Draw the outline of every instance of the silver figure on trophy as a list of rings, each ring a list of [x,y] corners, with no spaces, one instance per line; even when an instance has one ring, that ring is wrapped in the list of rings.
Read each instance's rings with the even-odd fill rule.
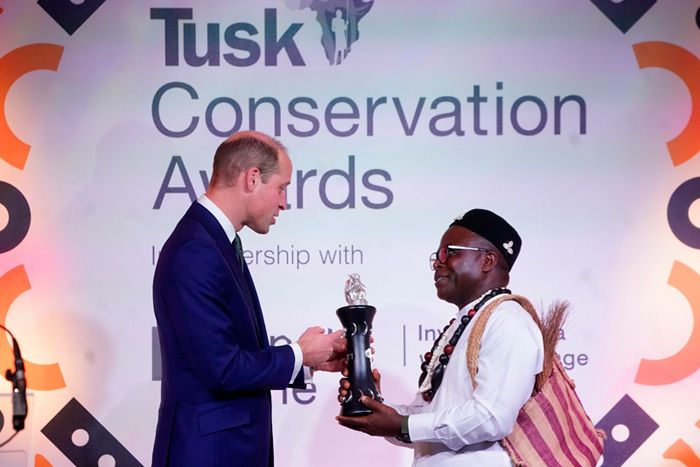
[[[353,272],[345,282],[345,297],[348,305],[340,308],[336,312],[344,328],[347,341],[348,380],[351,384],[347,395],[341,404],[342,406],[341,414],[345,416],[361,416],[370,414],[372,411],[358,400],[363,394],[381,401],[372,376],[370,338],[372,326],[372,321],[376,312],[376,308],[367,304],[365,287],[361,282],[359,274]]]

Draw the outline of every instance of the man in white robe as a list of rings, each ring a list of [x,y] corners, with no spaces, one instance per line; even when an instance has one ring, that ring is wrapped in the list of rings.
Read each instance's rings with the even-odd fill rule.
[[[509,273],[519,253],[522,242],[515,229],[499,216],[487,210],[473,209],[452,223],[442,237],[438,251],[431,258],[436,290],[439,298],[457,306],[455,318],[438,339],[422,366],[423,373],[418,393],[413,402],[407,405],[384,404],[363,396],[362,402],[373,410],[372,415],[361,417],[336,417],[341,425],[373,435],[387,437],[391,442],[414,449],[414,466],[511,466],[510,458],[498,442],[511,433],[519,411],[531,395],[536,375],[543,370],[543,346],[541,332],[528,313],[513,300],[501,303],[487,322],[478,359],[477,387],[474,391],[466,362],[467,342],[479,310],[500,293],[508,293]],[[344,400],[350,383],[342,379],[339,400]],[[375,378],[379,389],[379,374],[375,369]]]

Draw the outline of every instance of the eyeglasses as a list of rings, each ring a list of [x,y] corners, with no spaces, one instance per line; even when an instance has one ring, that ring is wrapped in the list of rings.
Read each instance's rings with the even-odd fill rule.
[[[429,259],[430,261],[430,266],[431,270],[435,270],[435,263],[438,262],[442,264],[446,263],[447,259],[452,256],[458,251],[466,250],[473,251],[489,252],[490,250],[484,248],[478,247],[467,246],[453,245],[448,245],[441,248],[438,251],[431,254]]]

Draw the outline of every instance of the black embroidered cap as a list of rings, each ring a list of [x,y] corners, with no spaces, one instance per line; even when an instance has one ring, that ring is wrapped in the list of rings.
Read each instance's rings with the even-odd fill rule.
[[[522,241],[516,230],[505,220],[493,212],[483,209],[472,209],[451,223],[449,227],[456,226],[460,226],[468,229],[484,238],[490,242],[501,252],[509,266],[510,271],[520,251],[522,245]]]

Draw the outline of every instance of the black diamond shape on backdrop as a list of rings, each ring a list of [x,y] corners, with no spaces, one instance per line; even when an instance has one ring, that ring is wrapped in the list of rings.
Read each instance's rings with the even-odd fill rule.
[[[103,456],[111,456],[116,466],[131,467],[144,467],[83,405],[73,398],[40,430],[67,458],[77,466],[97,466]],[[88,442],[81,446],[75,444],[72,439],[73,433],[80,428],[88,433]]]
[[[600,9],[603,13],[621,32],[626,33],[657,1],[655,0],[624,0],[619,2],[615,2],[611,0],[591,0],[592,3]]]
[[[660,426],[628,395],[624,395],[612,409],[597,423],[596,427],[604,430],[607,434],[607,438],[604,443],[603,462],[600,467],[621,467],[632,455],[652,434]],[[627,427],[630,435],[623,441],[616,441],[612,435],[613,428],[618,425],[622,425]]]
[[[86,0],[80,4],[75,4],[68,0],[39,0],[37,3],[71,36],[106,0]]]

